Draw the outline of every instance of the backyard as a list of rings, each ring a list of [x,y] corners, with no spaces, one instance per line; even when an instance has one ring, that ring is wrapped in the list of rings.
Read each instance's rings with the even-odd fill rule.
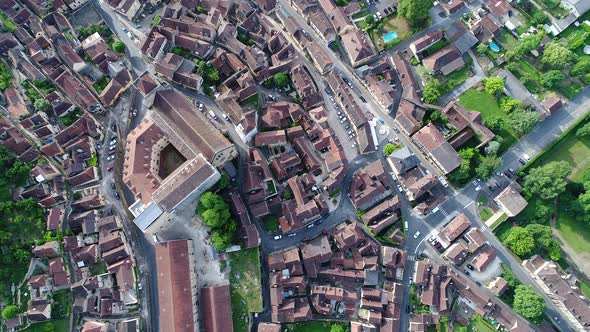
[[[279,232],[280,229],[278,219],[276,216],[272,215],[268,215],[263,218],[263,222],[265,230],[270,233],[275,233]]]
[[[331,327],[334,325],[341,325],[345,332],[350,331],[350,324],[348,323],[329,322],[315,321],[311,321],[309,322],[305,322],[290,324],[283,325],[284,328],[283,331],[292,332],[315,332],[322,331],[326,332],[330,331]]]
[[[368,33],[372,40],[377,50],[381,50],[386,49],[395,45],[407,38],[412,34],[411,29],[407,22],[404,18],[399,17],[395,15],[391,15],[386,17],[374,28],[369,30]],[[384,40],[382,36],[390,32],[394,32],[398,36],[387,43]]]
[[[252,312],[262,312],[262,306],[260,268],[259,253],[258,248],[248,249],[226,254],[229,258],[230,272],[230,290],[231,298],[233,327],[235,332],[244,332],[248,331],[248,326],[249,318]]]
[[[51,332],[56,331],[54,332],[67,331],[69,326],[68,320],[64,319],[62,320],[55,320],[48,322],[39,323],[33,324],[21,332]]]
[[[502,129],[495,133],[497,135],[496,140],[500,141],[501,144],[497,154],[500,155],[516,142],[516,136],[509,124],[507,120],[507,114],[500,109],[495,97],[483,91],[479,91],[476,89],[472,88],[459,97],[459,102],[465,109],[480,112],[484,120],[490,117],[498,117],[503,119]],[[498,140],[497,136],[501,136],[501,140]]]

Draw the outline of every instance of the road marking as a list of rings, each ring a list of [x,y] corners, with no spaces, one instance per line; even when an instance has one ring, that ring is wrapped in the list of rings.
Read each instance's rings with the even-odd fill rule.
[[[408,255],[408,261],[414,261],[415,260],[415,256],[411,255]]]
[[[470,203],[464,206],[464,210],[465,209],[471,205],[474,204],[474,201],[471,201]]]
[[[443,214],[443,215],[445,218],[448,217],[448,213],[443,209],[442,208],[438,210]]]

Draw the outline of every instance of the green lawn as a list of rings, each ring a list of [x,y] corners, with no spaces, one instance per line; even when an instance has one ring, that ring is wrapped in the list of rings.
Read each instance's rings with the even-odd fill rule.
[[[350,324],[348,323],[329,322],[315,321],[309,321],[311,322],[306,322],[291,324],[286,324],[282,326],[284,327],[283,331],[294,332],[326,332],[330,331],[332,325],[341,325],[345,332],[350,331]]]
[[[47,322],[32,324],[26,329],[21,332],[54,332],[52,331],[58,332],[67,331],[69,324],[68,320],[55,320]]]
[[[474,314],[467,329],[468,332],[494,332],[498,330],[493,326],[484,320],[480,315]]]
[[[455,88],[460,85],[468,79],[471,71],[469,66],[464,66],[463,68],[452,73],[444,77],[444,78],[441,82],[443,89],[442,94],[446,94]]]
[[[259,253],[258,248],[253,248],[232,253],[228,253],[229,263],[231,268],[230,277],[230,288],[232,311],[233,329],[237,332],[246,332],[248,329],[248,324],[249,318],[252,312],[262,312],[262,306],[260,268]]]
[[[277,216],[269,215],[263,218],[263,223],[265,228],[267,232],[272,233],[278,232],[280,229]]]
[[[588,298],[590,298],[590,285],[588,283],[584,282],[580,282],[580,289],[583,295],[587,297]]]
[[[395,31],[398,37],[393,41],[399,42],[411,36],[411,28],[405,19],[397,16],[398,15],[390,15],[390,16],[383,18],[383,29],[376,29],[372,30],[369,34],[375,46],[378,50],[382,50],[384,48],[385,44],[382,37],[385,34],[391,31]]]
[[[581,140],[575,135],[578,128],[582,127],[587,121],[582,121],[574,129],[570,131],[564,136],[557,143],[547,150],[528,167],[527,168],[537,167],[553,161],[565,161],[569,163],[573,170],[570,179],[575,182],[581,182],[584,174],[590,167],[590,142],[586,140]]]
[[[505,222],[508,218],[509,217],[505,214],[504,214],[496,220],[489,228],[493,230]]]
[[[17,27],[15,23],[7,16],[3,13],[0,13],[0,22],[2,23],[3,27],[4,28],[0,29],[1,32],[11,32],[17,29]]]
[[[484,221],[486,221],[493,216],[493,214],[491,210],[489,208],[485,207],[479,212],[480,218]]]
[[[565,241],[577,252],[590,252],[590,229],[587,223],[581,222],[576,220],[572,217],[564,213],[559,213],[557,223],[557,230],[559,231],[560,235],[564,237]]]
[[[500,155],[516,142],[516,137],[508,123],[507,118],[507,114],[500,109],[496,100],[495,97],[483,91],[479,91],[473,88],[468,90],[462,95],[459,98],[459,103],[466,109],[480,112],[484,121],[487,117],[496,116],[505,119],[503,128],[495,134],[503,139],[501,143],[498,155]]]
[[[507,31],[503,30],[502,34],[497,38],[497,40],[501,45],[504,50],[511,50],[515,48],[518,43],[518,40],[511,34]]]

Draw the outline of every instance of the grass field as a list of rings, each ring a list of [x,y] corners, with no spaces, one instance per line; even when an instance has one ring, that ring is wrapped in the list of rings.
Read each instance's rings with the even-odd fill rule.
[[[229,263],[231,268],[230,277],[230,290],[231,298],[233,327],[235,332],[244,332],[248,331],[248,324],[249,318],[252,312],[262,312],[262,306],[260,268],[259,253],[258,248],[253,248],[232,253],[228,253]]]
[[[441,81],[443,88],[442,94],[446,94],[455,88],[460,85],[468,79],[471,73],[470,66],[464,66],[463,68],[443,77]]]
[[[580,289],[583,295],[587,297],[588,298],[590,298],[590,285],[588,283],[582,282],[580,284]]]
[[[488,208],[484,208],[479,212],[480,218],[484,221],[486,221],[493,216],[493,215],[492,211]]]
[[[280,229],[278,221],[278,217],[270,215],[269,216],[265,216],[263,219],[263,223],[265,228],[267,232],[272,233],[278,232]]]
[[[557,225],[557,229],[567,242],[572,249],[579,253],[580,252],[590,252],[590,229],[587,223],[581,222],[576,220],[572,217],[564,213],[560,213],[558,216]]]
[[[498,37],[497,36],[497,40],[505,50],[511,50],[515,48],[518,44],[518,40],[511,34],[507,31],[503,30],[502,34]]]
[[[331,322],[311,321],[309,322],[305,322],[293,324],[287,324],[282,326],[284,327],[283,331],[294,332],[326,332],[330,331],[332,325],[341,325],[345,332],[350,331],[350,324],[346,323]]]
[[[55,320],[48,322],[38,323],[30,325],[27,329],[21,331],[23,332],[50,332],[54,331],[57,332],[68,331],[68,320]]]
[[[501,110],[498,105],[495,97],[485,92],[476,90],[472,88],[459,97],[460,104],[466,109],[480,112],[484,120],[488,117],[495,116],[505,119],[502,129],[495,134],[503,138],[498,154],[500,155],[516,142],[516,138],[507,121],[507,114]]]
[[[408,38],[411,34],[411,28],[405,19],[395,15],[391,15],[384,18],[383,21],[383,29],[375,29],[371,31],[370,36],[372,39],[375,46],[378,50],[382,50],[384,47],[384,42],[382,36],[387,33],[391,31],[395,31],[397,35],[396,41],[398,40],[400,41]]]
[[[553,161],[565,161],[569,163],[573,170],[569,180],[576,182],[581,182],[584,174],[590,167],[590,142],[585,140],[581,140],[575,135],[578,128],[584,125],[585,121],[583,121],[566,135],[560,139],[560,141],[548,150],[543,153],[543,155],[536,159],[528,168],[540,166]]]

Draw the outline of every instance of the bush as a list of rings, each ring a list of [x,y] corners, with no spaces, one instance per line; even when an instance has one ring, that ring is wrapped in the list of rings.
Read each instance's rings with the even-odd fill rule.
[[[5,308],[2,312],[2,318],[6,320],[14,318],[18,315],[19,311],[18,307],[14,305],[9,305],[5,307]]]
[[[384,154],[387,156],[391,155],[395,150],[399,148],[399,146],[395,144],[389,143],[385,145],[383,149]]]
[[[112,48],[115,52],[123,54],[124,52],[125,54],[125,45],[122,41],[118,40],[117,40],[112,43]]]

